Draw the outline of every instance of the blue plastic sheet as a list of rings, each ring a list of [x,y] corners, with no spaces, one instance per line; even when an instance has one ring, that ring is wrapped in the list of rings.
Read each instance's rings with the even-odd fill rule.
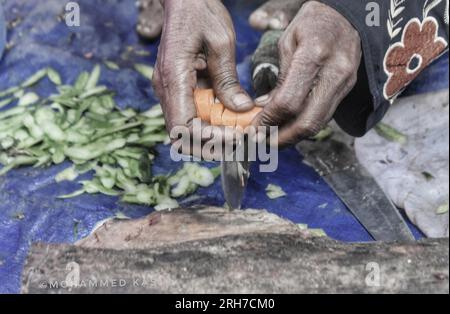
[[[2,5],[0,2],[0,60],[3,53],[6,43],[6,25],[3,13]]]
[[[60,72],[66,82],[72,83],[81,70],[89,70],[97,63],[107,60],[117,62],[121,67],[121,71],[111,71],[103,67],[102,83],[118,91],[117,100],[122,108],[146,109],[158,102],[148,81],[133,70],[133,63],[140,62],[151,64],[155,61],[158,43],[141,44],[134,31],[137,12],[133,0],[79,0],[81,11],[81,27],[68,27],[57,18],[63,11],[66,1],[50,0],[43,1],[8,0],[3,4],[7,21],[22,21],[8,32],[8,41],[15,46],[5,54],[0,64],[0,90],[19,83],[37,70],[51,65]],[[11,172],[0,180],[0,293],[14,293],[19,291],[21,272],[31,243],[40,241],[52,243],[71,243],[87,235],[97,223],[120,212],[132,218],[141,217],[152,212],[151,208],[120,203],[117,198],[100,195],[85,195],[69,200],[56,200],[56,196],[77,190],[79,186],[72,182],[55,184],[54,176],[69,165],[69,163],[45,169],[22,168]],[[323,228],[329,236],[342,241],[372,241],[369,235],[332,191],[312,169],[302,164],[301,156],[292,148],[281,152],[279,170],[274,173],[260,173],[254,168],[243,207],[264,208],[296,223],[308,224],[313,228]],[[243,85],[250,90],[250,57],[257,45],[261,34],[252,30],[247,23],[248,15],[262,1],[225,1],[233,16],[237,33],[237,49],[238,71]],[[187,201],[182,205],[199,204],[222,206],[225,201],[218,181],[211,188],[198,190],[199,199]],[[182,166],[168,159],[169,147],[160,146],[154,169],[155,173],[167,173]],[[267,198],[264,189],[270,183],[280,185],[287,193],[287,197],[271,201]],[[35,88],[40,95],[49,95],[55,88],[46,80]],[[129,46],[148,51],[150,56],[129,53]],[[432,74],[427,80],[435,85],[436,79]]]

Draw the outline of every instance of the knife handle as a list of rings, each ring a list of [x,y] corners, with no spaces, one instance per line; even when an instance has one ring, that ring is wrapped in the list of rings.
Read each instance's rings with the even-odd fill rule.
[[[253,119],[263,110],[259,107],[256,107],[249,111],[245,112],[235,112],[225,108],[225,106],[216,99],[213,89],[196,89],[194,92],[194,102],[196,107],[198,118],[214,126],[221,126],[240,127],[244,129],[252,124]]]

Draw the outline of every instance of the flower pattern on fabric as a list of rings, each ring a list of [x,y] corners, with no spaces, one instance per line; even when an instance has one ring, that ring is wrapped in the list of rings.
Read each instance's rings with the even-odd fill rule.
[[[437,20],[433,17],[426,17],[422,23],[418,18],[411,19],[404,28],[401,41],[391,46],[386,53],[384,63],[384,69],[389,78],[384,86],[384,97],[387,99],[393,99],[411,82],[418,76],[420,72],[442,54],[446,50],[448,45],[445,39],[438,36],[438,32],[439,26]]]

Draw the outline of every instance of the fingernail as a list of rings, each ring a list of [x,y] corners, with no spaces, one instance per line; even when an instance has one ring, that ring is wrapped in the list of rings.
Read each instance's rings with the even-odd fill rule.
[[[283,28],[283,26],[281,20],[279,18],[275,17],[270,20],[269,24],[272,29],[278,30]]]
[[[261,20],[268,18],[268,13],[265,11],[259,10],[261,11],[257,11],[252,14],[252,17],[256,19]]]
[[[269,101],[269,95],[266,94],[266,95],[261,96],[254,101],[259,104],[265,103],[268,99]]]
[[[252,102],[248,95],[242,93],[234,96],[233,95],[232,101],[237,108],[243,107],[248,105]]]

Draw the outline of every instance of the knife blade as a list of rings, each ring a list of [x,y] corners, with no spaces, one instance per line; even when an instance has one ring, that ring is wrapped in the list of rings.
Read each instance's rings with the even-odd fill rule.
[[[304,156],[306,162],[316,170],[329,185],[374,239],[378,241],[395,242],[393,241],[406,242],[415,241],[415,239],[406,223],[396,207],[388,198],[375,180],[363,166],[359,163],[353,150],[349,148],[346,144],[334,139],[330,139],[323,141],[304,141],[296,146]]]
[[[222,187],[225,199],[228,206],[231,210],[237,210],[241,209],[242,202],[250,174],[250,163],[247,159],[247,151],[248,147],[246,138],[245,140],[239,143],[231,156],[225,156],[221,162],[221,179]],[[245,160],[239,160],[239,156],[243,156]],[[244,150],[242,155],[240,150]]]
[[[249,150],[248,144],[249,140],[248,135],[240,132],[236,139],[238,143],[233,143],[233,151],[227,156],[229,146],[225,147],[221,163],[221,175],[222,187],[227,204],[230,209],[240,209],[250,173]],[[197,113],[197,118],[206,123],[216,126],[233,128],[233,132],[238,128],[246,129],[250,124],[253,118],[263,110],[260,108],[255,108],[249,111],[240,113],[229,110],[216,98],[214,90],[198,88],[194,90],[194,101]],[[226,143],[226,145],[231,145],[231,143]]]

